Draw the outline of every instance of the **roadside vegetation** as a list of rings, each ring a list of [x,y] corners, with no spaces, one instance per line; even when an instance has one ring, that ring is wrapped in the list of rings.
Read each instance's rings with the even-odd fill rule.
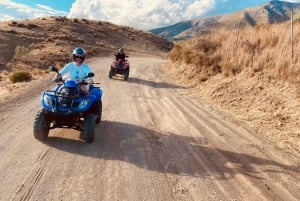
[[[30,72],[26,71],[16,71],[18,72],[14,72],[9,75],[9,80],[13,83],[19,82],[23,82],[30,81],[32,78],[32,76]]]
[[[195,37],[186,41],[177,43],[169,55],[171,61],[184,66],[178,74],[186,74],[190,71],[190,75],[184,75],[192,78],[195,72],[203,78],[201,80],[206,81],[210,77],[219,73],[225,76],[233,76],[245,71],[250,77],[257,73],[262,73],[272,79],[282,79],[292,81],[297,81],[300,77],[300,55],[298,51],[300,48],[300,23],[294,23],[293,41],[291,39],[292,37],[290,24],[270,25],[262,25],[251,28],[240,30],[234,30],[225,32],[213,32]],[[293,43],[293,50],[292,47],[292,41]],[[207,79],[203,79],[205,76]]]
[[[189,40],[177,43],[169,54],[170,62],[166,64],[163,68],[176,82],[192,88],[206,99],[233,113],[241,119],[251,123],[255,128],[267,137],[271,136],[278,142],[278,146],[287,148],[293,146],[299,153],[300,134],[299,130],[300,122],[300,56],[299,52],[300,46],[300,22],[294,22],[293,31],[293,40],[291,40],[291,27],[289,23],[285,24],[271,25],[262,25],[247,29],[208,33],[204,35],[200,35]]]

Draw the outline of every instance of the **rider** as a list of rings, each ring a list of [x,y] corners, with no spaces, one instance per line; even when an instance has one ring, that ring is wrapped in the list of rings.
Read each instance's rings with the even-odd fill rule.
[[[123,48],[119,48],[118,52],[115,54],[114,55],[116,56],[116,60],[122,59],[120,60],[124,61],[125,61],[126,54],[125,56],[124,49]]]
[[[74,49],[72,54],[73,58],[74,61],[67,64],[64,67],[60,72],[61,75],[64,80],[69,79],[76,81],[76,83],[78,83],[83,80],[82,79],[88,75],[88,73],[92,72],[90,66],[84,62],[86,54],[86,52],[83,48],[79,47],[78,47]],[[81,84],[80,87],[80,88],[84,95],[87,95],[89,92],[89,85],[85,84]],[[91,78],[86,79],[89,83],[93,82]],[[55,80],[59,79],[59,78],[56,74]]]

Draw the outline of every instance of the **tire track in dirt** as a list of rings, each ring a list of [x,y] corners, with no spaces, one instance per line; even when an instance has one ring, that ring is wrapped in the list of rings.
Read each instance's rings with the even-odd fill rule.
[[[236,182],[230,185],[230,189],[225,190],[229,193],[233,186],[243,191],[244,196],[248,191],[257,195],[262,194],[263,190],[267,186],[267,190],[272,193],[268,193],[271,197],[277,193],[283,198],[295,199],[298,195],[292,195],[288,192],[283,190],[283,188],[278,185],[271,188],[273,178],[269,175],[265,175],[264,171],[259,166],[267,165],[271,166],[270,171],[273,169],[286,176],[291,174],[296,171],[297,171],[295,167],[286,165],[282,163],[270,160],[269,159],[265,149],[263,153],[259,147],[263,147],[263,143],[256,137],[254,132],[249,132],[248,129],[238,125],[230,123],[230,121],[222,122],[222,115],[215,116],[212,112],[205,111],[204,107],[200,108],[196,106],[200,101],[198,99],[194,105],[191,100],[187,100],[179,101],[177,98],[177,105],[178,111],[186,111],[186,116],[191,116],[190,123],[193,125],[198,126],[199,124],[206,125],[207,131],[201,132],[207,140],[208,138],[214,139],[209,143],[211,147],[217,147],[216,152],[210,155],[216,160],[209,162],[215,164],[213,165],[207,163],[205,167],[217,167],[211,171],[214,172],[224,172],[224,167],[230,169],[230,173],[232,177],[237,178]],[[259,184],[258,178],[264,179],[266,183],[265,186],[261,185],[253,186],[254,180]],[[232,149],[231,147],[235,147],[235,153],[226,151]],[[256,144],[256,146],[243,146],[249,144]],[[222,138],[219,138],[220,134],[226,135]],[[243,190],[240,186],[248,186]],[[265,199],[263,196],[257,199]],[[248,154],[253,153],[255,157]],[[286,170],[287,167],[290,171]],[[290,178],[285,180],[290,180]]]
[[[35,164],[34,165],[31,170],[27,175],[23,182],[19,184],[21,185],[20,186],[14,195],[11,200],[22,201],[30,200],[30,197],[35,188],[38,184],[43,174],[44,168],[48,160],[47,156],[46,156],[49,150],[49,147],[48,149],[44,149],[46,150],[40,154],[37,159],[37,163]]]
[[[263,200],[282,196],[281,199],[288,198],[291,200],[297,199],[298,194],[291,194],[279,185],[273,186],[272,178],[264,174],[264,171],[256,170],[259,165],[268,165],[273,166],[274,171],[282,173],[284,177],[291,174],[296,174],[297,169],[295,167],[282,164],[278,162],[268,160],[268,156],[262,154],[265,153],[259,147],[263,146],[263,142],[246,128],[241,125],[232,124],[228,121],[223,121],[221,114],[214,114],[203,107],[198,107],[200,100],[195,100],[196,104],[184,98],[178,97],[173,98],[165,97],[166,98],[148,99],[144,105],[151,106],[151,108],[145,108],[142,110],[152,111],[152,117],[146,122],[151,122],[151,125],[145,125],[149,128],[154,127],[160,130],[168,130],[174,133],[180,132],[179,142],[177,142],[168,137],[167,147],[161,153],[171,153],[175,154],[171,156],[165,156],[165,159],[160,159],[161,162],[169,158],[177,159],[170,164],[168,161],[168,167],[170,172],[181,172],[180,170],[187,171],[190,167],[181,164],[193,164],[194,168],[199,167],[205,168],[201,172],[207,172],[207,177],[214,177],[216,181],[209,186],[218,186],[218,195],[223,195],[223,198],[233,197],[229,195],[241,195],[236,197],[252,197],[256,195],[255,199]],[[202,138],[205,140],[200,141],[199,146],[206,145],[201,149],[206,150],[204,155],[201,151],[195,151],[190,144],[184,137],[185,135],[194,137],[195,139]],[[188,162],[176,161],[182,152],[191,157]],[[250,152],[255,153],[259,153],[260,157],[253,157],[245,153]],[[260,185],[252,185],[259,182],[263,178],[269,181]],[[158,144],[162,145],[161,141],[163,137],[157,138]],[[231,147],[235,147],[235,152],[229,151]],[[247,146],[243,151],[244,145],[252,145],[256,144],[256,146]],[[285,167],[291,170],[286,172]],[[233,181],[228,184],[228,179]],[[291,190],[296,191],[297,187]],[[212,147],[221,147],[219,148],[210,148]],[[289,177],[286,181],[292,179]],[[194,174],[192,169],[190,172]],[[281,176],[280,180],[284,180]],[[205,192],[209,192],[208,188]],[[221,181],[226,179],[226,182]]]

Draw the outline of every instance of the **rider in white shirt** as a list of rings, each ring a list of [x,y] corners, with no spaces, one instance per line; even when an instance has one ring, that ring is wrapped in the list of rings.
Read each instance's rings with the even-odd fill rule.
[[[63,79],[65,80],[70,79],[76,81],[76,83],[79,83],[84,78],[88,75],[88,73],[92,72],[92,71],[89,65],[85,63],[84,62],[86,54],[85,50],[82,48],[78,47],[73,50],[73,59],[74,61],[67,64],[66,64],[62,70],[60,70],[60,74],[61,74]],[[88,94],[89,85],[81,85],[80,88],[85,95]],[[88,82],[92,82],[92,80],[93,79],[89,78]]]

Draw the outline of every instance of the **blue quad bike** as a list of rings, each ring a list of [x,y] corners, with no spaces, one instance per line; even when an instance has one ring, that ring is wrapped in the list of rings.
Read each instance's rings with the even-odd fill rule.
[[[34,137],[41,141],[47,140],[50,129],[61,128],[71,128],[80,131],[83,139],[87,142],[94,142],[94,136],[95,124],[97,124],[101,121],[102,109],[102,94],[103,92],[101,88],[93,85],[100,83],[93,83],[89,85],[89,95],[82,95],[79,85],[87,83],[86,79],[94,76],[94,73],[89,73],[81,83],[77,83],[71,80],[63,80],[61,75],[56,67],[52,66],[50,69],[58,74],[57,85],[54,90],[50,90],[42,92],[41,101],[42,110],[37,113],[34,123]]]

